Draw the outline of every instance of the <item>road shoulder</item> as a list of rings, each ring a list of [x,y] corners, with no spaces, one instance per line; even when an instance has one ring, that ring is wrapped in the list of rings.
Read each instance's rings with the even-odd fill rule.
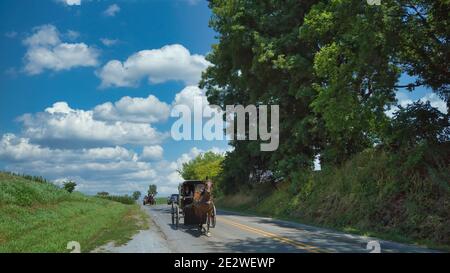
[[[166,239],[164,234],[149,215],[149,228],[145,230],[141,230],[131,238],[131,240],[125,244],[118,246],[116,246],[114,242],[110,242],[92,251],[94,253],[173,253]],[[141,207],[141,211],[146,209]]]

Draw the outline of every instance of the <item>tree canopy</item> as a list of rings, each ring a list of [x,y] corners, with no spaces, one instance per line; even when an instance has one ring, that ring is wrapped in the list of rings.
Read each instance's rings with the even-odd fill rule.
[[[70,193],[72,193],[75,189],[77,185],[75,182],[71,181],[68,181],[63,183],[63,188]]]
[[[148,193],[147,191],[148,195],[153,195],[153,196],[157,195],[158,191],[157,193],[157,185],[155,184],[151,184],[150,186],[149,184]]]
[[[221,173],[222,169],[221,165],[223,160],[223,155],[212,152],[207,152],[199,155],[193,159],[188,162],[182,164],[182,168],[179,171],[180,175],[186,180],[204,180],[207,178],[214,179]]]
[[[243,1],[239,0],[210,0],[209,5],[213,13],[210,24],[218,34],[218,42],[207,57],[212,64],[203,75],[199,86],[206,89],[209,103],[221,106],[240,104],[280,104],[280,148],[274,152],[261,152],[257,143],[249,141],[231,141],[234,151],[228,154],[223,164],[227,183],[248,183],[248,176],[252,171],[262,169],[280,172],[282,176],[289,177],[298,171],[313,168],[314,158],[319,155],[322,165],[338,165],[365,149],[397,139],[392,129],[400,133],[415,114],[419,120],[427,115],[435,121],[432,125],[423,127],[424,132],[408,129],[408,133],[425,135],[436,143],[447,141],[449,136],[441,133],[448,128],[448,113],[437,116],[437,110],[429,105],[403,108],[399,110],[399,114],[393,118],[386,115],[386,110],[397,105],[396,93],[402,90],[411,91],[420,86],[428,88],[449,104],[449,71],[450,49],[448,45],[450,30],[448,16],[450,9],[450,1],[413,0],[381,1],[381,5],[368,5],[366,1],[354,0],[310,1],[286,0]],[[408,78],[410,82],[401,82],[399,78]]]
[[[141,194],[141,192],[139,191],[134,191],[132,195],[132,196],[134,200],[138,200],[140,198]]]

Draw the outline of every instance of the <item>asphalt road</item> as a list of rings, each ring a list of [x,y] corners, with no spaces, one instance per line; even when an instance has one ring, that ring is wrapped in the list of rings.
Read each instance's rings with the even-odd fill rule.
[[[167,205],[144,206],[143,208],[152,219],[151,229],[138,233],[128,244],[120,247],[106,246],[100,252],[215,252],[248,252],[252,253],[271,252],[296,252],[300,253],[335,252],[368,253],[374,250],[374,248],[367,249],[369,241],[378,241],[370,243],[376,247],[379,242],[380,252],[435,252],[429,249],[349,234],[326,229],[263,217],[244,215],[223,211],[218,211],[216,228],[212,229],[209,237],[199,232],[195,226],[183,226],[183,218],[178,229],[171,224],[171,207]]]

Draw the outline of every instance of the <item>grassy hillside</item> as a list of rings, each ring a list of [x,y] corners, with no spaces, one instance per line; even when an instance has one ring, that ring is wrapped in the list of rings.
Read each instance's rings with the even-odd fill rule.
[[[392,157],[385,153],[369,150],[348,161],[344,166],[301,175],[296,181],[286,182],[280,185],[276,191],[267,186],[257,187],[250,192],[242,192],[232,196],[223,197],[216,201],[220,207],[275,217],[288,219],[306,223],[335,228],[346,231],[375,236],[405,242],[415,242],[430,246],[450,249],[450,166],[445,162],[430,164],[433,160],[425,156],[414,159],[403,157]],[[427,151],[428,155],[444,153],[447,149],[439,151]],[[424,168],[417,168],[417,163]]]
[[[125,242],[140,229],[147,225],[147,221],[137,205],[127,205],[95,197],[89,197],[77,192],[71,194],[49,183],[34,181],[18,176],[0,172],[0,252],[68,252],[66,246],[69,241],[76,241],[80,243],[82,252],[86,252],[109,241],[115,241],[120,244]]]

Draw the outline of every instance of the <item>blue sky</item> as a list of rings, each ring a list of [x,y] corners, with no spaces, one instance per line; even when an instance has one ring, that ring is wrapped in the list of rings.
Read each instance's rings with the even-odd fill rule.
[[[211,13],[205,0],[195,0],[1,0],[0,8],[0,169],[43,176],[60,184],[69,179],[78,183],[77,190],[91,194],[102,191],[118,194],[130,193],[135,190],[145,191],[150,183],[156,183],[162,196],[173,193],[181,179],[176,170],[184,163],[202,152],[210,150],[223,152],[229,149],[225,141],[173,141],[168,133],[175,119],[168,116],[174,104],[193,105],[194,96],[205,102],[205,93],[196,86],[202,71],[210,64],[204,59],[215,40],[215,33],[207,26]],[[401,105],[420,99],[429,101],[444,112],[446,105],[426,89],[418,89],[413,93],[399,92],[397,97]],[[402,81],[409,81],[405,76]]]
[[[92,194],[103,190],[118,194],[129,193],[135,190],[144,191],[149,183],[156,183],[163,195],[174,192],[180,179],[176,172],[180,165],[203,151],[212,150],[222,152],[228,148],[226,141],[173,141],[168,134],[174,119],[166,116],[178,94],[178,104],[197,96],[205,99],[203,91],[195,87],[201,72],[208,65],[204,58],[214,42],[214,32],[207,26],[211,14],[205,1],[183,0],[147,0],[117,1],[85,0],[80,2],[67,0],[19,1],[0,1],[0,72],[0,169],[45,176],[59,183],[71,178],[79,184],[78,190]],[[142,67],[138,62],[154,63],[153,67]],[[120,68],[110,68],[107,64],[120,63]],[[126,75],[118,80],[117,72]],[[136,115],[144,118],[136,123]],[[148,112],[141,109],[148,106]],[[134,60],[126,60],[134,55]]]

